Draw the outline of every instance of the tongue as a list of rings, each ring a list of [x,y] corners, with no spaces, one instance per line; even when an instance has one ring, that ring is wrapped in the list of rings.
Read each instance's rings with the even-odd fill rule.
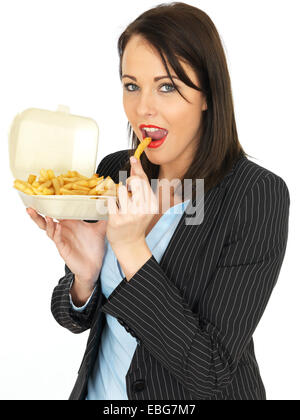
[[[150,137],[154,140],[158,140],[162,138],[166,135],[166,131],[164,130],[159,130],[161,129],[157,130],[153,132],[147,132],[147,136]]]

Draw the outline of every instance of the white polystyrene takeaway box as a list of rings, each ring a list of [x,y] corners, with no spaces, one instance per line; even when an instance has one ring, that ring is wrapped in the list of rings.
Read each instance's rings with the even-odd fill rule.
[[[30,174],[39,176],[41,169],[52,169],[56,177],[71,170],[77,171],[82,175],[90,177],[95,173],[98,145],[99,131],[97,123],[92,118],[69,114],[69,108],[60,105],[56,111],[45,110],[36,108],[30,108],[17,115],[12,122],[9,134],[9,154],[11,171],[15,179],[27,180]],[[30,195],[16,189],[26,207],[31,207],[43,215],[58,219],[101,220],[107,219],[107,196],[75,195]]]

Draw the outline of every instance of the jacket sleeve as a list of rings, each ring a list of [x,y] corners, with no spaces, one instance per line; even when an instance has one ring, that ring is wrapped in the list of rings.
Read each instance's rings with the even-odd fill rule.
[[[133,336],[137,337],[154,357],[193,394],[199,398],[210,396],[230,383],[236,371],[239,361],[255,330],[262,316],[278,277],[285,253],[288,235],[288,223],[290,199],[288,189],[284,181],[275,174],[268,174],[257,181],[246,194],[237,212],[235,222],[231,228],[230,242],[223,246],[221,254],[199,307],[199,313],[192,312],[179,290],[166,275],[153,256],[136,272],[128,283],[125,277],[108,298],[101,310],[117,318],[122,325],[127,324]]]
[[[54,289],[51,301],[51,311],[56,321],[62,326],[74,333],[80,333],[90,328],[98,301],[100,289],[99,278],[96,284],[93,294],[88,304],[84,310],[80,312],[74,309],[73,308],[71,303],[69,294],[71,285],[74,279],[74,275],[70,270],[66,264],[65,267],[65,275],[60,279],[58,284]]]
[[[105,298],[103,294],[99,295],[101,292],[100,277],[98,279],[92,296],[85,308],[81,312],[73,308],[69,295],[70,287],[74,279],[74,275],[65,263],[65,275],[60,279],[58,284],[54,289],[51,301],[51,311],[56,321],[62,326],[74,333],[79,333],[83,332],[91,327],[92,320],[94,315],[99,297],[104,300]],[[127,150],[113,153],[102,159],[97,169],[97,173],[105,177],[116,172],[121,161],[127,158]],[[90,221],[86,220],[86,222],[93,222],[95,221]]]

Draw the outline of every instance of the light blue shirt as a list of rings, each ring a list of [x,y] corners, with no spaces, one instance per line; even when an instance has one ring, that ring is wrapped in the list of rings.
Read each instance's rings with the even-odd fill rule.
[[[115,317],[105,313],[106,319],[106,323],[102,333],[101,344],[95,364],[92,373],[89,378],[88,385],[87,400],[128,400],[126,388],[126,376],[136,349],[137,341],[118,321]],[[159,263],[163,255],[189,201],[189,199],[168,209],[161,217],[146,237],[146,242],[157,262]],[[100,277],[102,292],[107,298],[123,279],[125,276],[115,255],[107,239],[105,237],[105,252]],[[71,301],[73,308],[80,311],[85,308],[89,301],[89,299],[84,306],[79,308],[75,307]]]

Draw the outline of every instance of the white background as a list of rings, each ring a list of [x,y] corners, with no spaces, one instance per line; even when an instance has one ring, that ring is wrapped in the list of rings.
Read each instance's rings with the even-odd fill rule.
[[[100,131],[97,163],[109,153],[128,147],[126,126],[127,121],[122,104],[122,91],[118,73],[117,39],[126,26],[141,13],[160,3],[151,1],[49,0],[7,0],[0,3],[0,115],[1,226],[0,383],[0,399],[67,399],[72,389],[86,344],[88,332],[76,336],[57,324],[50,311],[50,302],[53,289],[64,273],[64,263],[51,240],[30,219],[13,185],[8,156],[8,133],[11,122],[16,114],[31,107],[55,110],[60,103],[69,106],[73,114],[91,117],[97,121]],[[269,400],[300,400],[299,378],[300,374],[299,359],[300,352],[299,329],[299,259],[297,249],[299,198],[297,183],[299,178],[299,73],[299,48],[298,1],[250,0],[207,0],[186,2],[205,11],[211,18],[219,31],[227,57],[231,79],[239,138],[246,152],[255,157],[253,161],[281,176],[288,185],[291,200],[289,236],[286,254],[278,281],[264,315],[254,335],[256,354]]]

